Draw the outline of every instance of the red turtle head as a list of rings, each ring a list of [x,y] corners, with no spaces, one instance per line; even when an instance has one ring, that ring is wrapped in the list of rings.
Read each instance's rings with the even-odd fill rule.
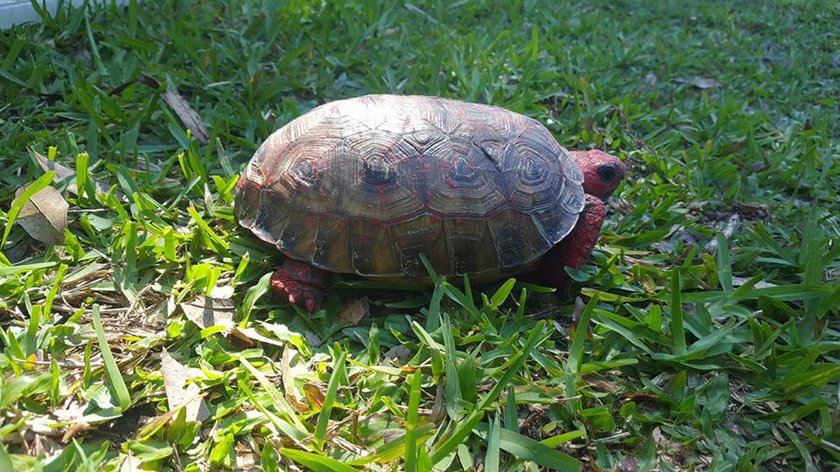
[[[582,172],[584,177],[584,181],[583,185],[585,193],[603,199],[609,196],[621,182],[626,174],[626,166],[616,157],[602,151],[596,149],[587,151],[571,151]]]

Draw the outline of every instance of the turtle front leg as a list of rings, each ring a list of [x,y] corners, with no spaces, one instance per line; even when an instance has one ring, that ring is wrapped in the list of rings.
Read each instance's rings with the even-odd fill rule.
[[[575,227],[569,234],[546,253],[540,261],[538,266],[531,275],[534,281],[543,285],[557,288],[562,294],[567,295],[571,284],[571,280],[563,268],[567,266],[578,269],[586,263],[597,242],[606,212],[605,206],[599,198],[587,194],[584,208]]]
[[[300,306],[310,313],[314,312],[324,297],[324,292],[329,276],[328,272],[318,269],[306,263],[288,258],[273,274],[270,281],[271,287],[283,296],[288,299],[289,303]]]

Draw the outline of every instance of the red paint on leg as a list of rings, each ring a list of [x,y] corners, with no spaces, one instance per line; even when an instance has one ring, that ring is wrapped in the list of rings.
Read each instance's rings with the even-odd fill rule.
[[[603,202],[599,199],[591,195],[586,195],[586,204],[574,229],[562,240],[546,253],[540,261],[538,267],[533,273],[533,278],[538,284],[558,288],[562,292],[568,292],[571,282],[563,267],[567,266],[578,269],[586,263],[600,235],[601,228],[606,211]]]
[[[329,273],[297,260],[287,259],[285,263],[275,271],[271,278],[270,284],[274,290],[287,298],[290,303],[300,306],[310,313],[314,312],[324,295],[323,291],[326,285]]]

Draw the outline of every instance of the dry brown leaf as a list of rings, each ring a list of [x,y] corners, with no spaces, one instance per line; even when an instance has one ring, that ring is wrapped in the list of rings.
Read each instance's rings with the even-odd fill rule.
[[[370,315],[369,302],[368,297],[363,297],[363,298],[350,302],[344,305],[338,314],[338,318],[346,324],[350,326],[357,326],[361,320]]]
[[[304,414],[310,412],[311,408],[307,404],[300,401],[293,396],[287,396],[287,400],[292,407],[299,413],[303,413]]]
[[[170,410],[185,406],[186,421],[202,421],[208,417],[209,413],[198,385],[194,383],[185,384],[188,379],[202,375],[201,370],[184,366],[172,357],[167,351],[163,350],[161,356],[161,370],[163,375],[165,391]]]
[[[213,326],[223,326],[229,331],[234,325],[233,320],[235,309],[231,300],[225,299],[219,299],[200,296],[190,302],[179,304],[187,318],[197,325],[199,328],[204,329]]]
[[[720,84],[716,80],[708,78],[695,77],[691,83],[697,88],[702,90],[714,88]]]
[[[51,171],[55,172],[54,182],[59,182],[71,177],[75,179],[67,185],[67,190],[74,195],[78,195],[78,187],[75,178],[76,174],[75,170],[62,165],[50,160],[46,157],[36,151],[29,149],[32,154],[41,168],[46,172]],[[109,193],[112,185],[93,179],[94,185],[98,192]],[[117,195],[122,199],[122,193],[117,190]]]
[[[86,422],[78,422],[71,424],[62,437],[62,443],[67,444],[73,439],[90,429],[91,429],[91,425]]]
[[[250,471],[251,470],[257,470],[256,464],[260,463],[260,458],[250,447],[237,442],[235,447],[236,465],[236,470]]]
[[[67,227],[67,213],[69,205],[55,188],[48,186],[32,196],[30,200],[26,202],[18,215],[16,222],[20,224],[31,237],[42,242],[52,244],[64,244],[64,231]],[[16,201],[20,197],[27,187],[23,186],[15,192]]]
[[[396,345],[391,348],[385,352],[384,357],[386,359],[394,359],[400,363],[404,363],[408,361],[411,357],[412,353],[409,349],[402,345]]]
[[[49,456],[60,452],[63,448],[63,446],[49,437],[39,434],[34,434],[33,432],[31,440],[25,443],[24,448],[25,453],[31,456]]]
[[[631,456],[626,456],[621,462],[618,470],[621,472],[637,472],[638,468],[636,458]]]
[[[75,171],[62,165],[50,160],[45,156],[35,151],[30,149],[31,153],[35,158],[40,167],[46,172],[51,171],[55,172],[55,177],[53,180],[57,182],[68,178],[69,177],[75,177]],[[75,182],[68,185],[67,190],[74,194],[79,193]]]
[[[320,385],[313,383],[308,382],[303,385],[304,393],[310,404],[316,405],[318,409],[322,409],[325,398],[324,394],[322,390],[323,385]]]
[[[280,363],[280,370],[283,386],[290,401],[293,400],[303,406],[304,395],[296,385],[295,378],[309,373],[308,367],[305,361],[302,359],[297,350],[291,347],[287,347],[282,353]]]
[[[121,464],[119,471],[122,472],[135,472],[142,471],[142,465],[141,461],[129,453],[125,457],[125,458]]]
[[[717,226],[722,227],[721,231],[725,239],[731,239],[739,228],[742,219],[738,213],[733,213],[725,223],[719,222]],[[718,239],[713,239],[706,245],[706,250],[712,254],[716,254],[718,247]]]
[[[314,333],[310,331],[306,330],[303,334],[309,345],[313,347],[317,347],[321,346],[322,343],[319,337]]]
[[[255,328],[242,328],[234,327],[231,334],[235,336],[239,339],[248,339],[253,345],[253,341],[258,341],[263,343],[281,347],[287,346],[285,345],[287,344],[279,340],[262,335]]]
[[[750,279],[745,277],[741,277],[733,276],[732,279],[733,287],[737,288],[746,284]],[[777,285],[772,283],[767,282],[762,280],[754,284],[752,288],[759,289],[777,287]]]
[[[207,144],[209,141],[209,133],[202,122],[198,113],[194,111],[184,98],[180,95],[176,89],[168,89],[162,96],[165,102],[169,105],[179,118],[184,126],[188,128],[196,139],[202,144]]]
[[[262,335],[253,328],[243,328],[237,327],[234,321],[235,309],[232,300],[200,296],[190,302],[179,304],[187,317],[200,328],[204,329],[213,326],[223,326],[227,335],[248,345],[253,345],[256,341],[281,347],[286,346],[284,342]]]

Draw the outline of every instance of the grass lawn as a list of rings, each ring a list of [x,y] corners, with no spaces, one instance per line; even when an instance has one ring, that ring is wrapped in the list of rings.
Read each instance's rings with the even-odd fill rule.
[[[126,10],[64,11],[40,24],[0,32],[0,471],[44,470],[266,470],[709,470],[828,471],[840,468],[840,34],[840,5],[835,1],[597,1],[319,2],[307,0],[193,2],[145,1]],[[367,93],[433,94],[502,106],[543,121],[566,148],[609,150],[629,164],[629,177],[608,202],[608,220],[590,264],[571,274],[581,287],[579,304],[513,281],[472,289],[444,280],[425,292],[345,278],[330,288],[325,309],[308,316],[269,294],[268,275],[283,259],[235,224],[231,191],[243,166],[269,133],[320,103]],[[185,102],[198,115],[185,125]]]

